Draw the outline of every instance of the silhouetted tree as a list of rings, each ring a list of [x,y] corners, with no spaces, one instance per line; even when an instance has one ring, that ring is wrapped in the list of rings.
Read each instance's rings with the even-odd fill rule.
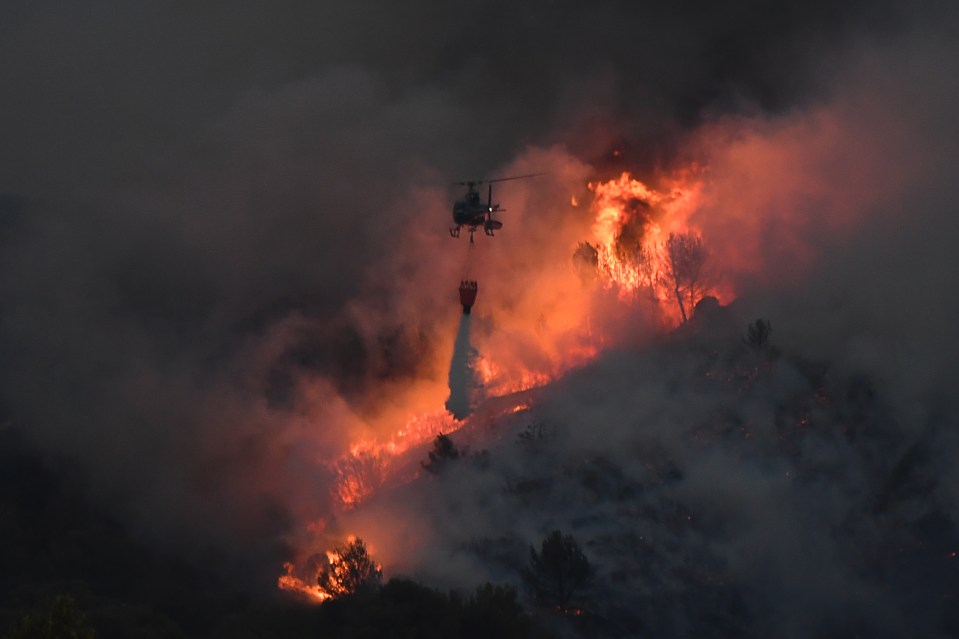
[[[458,459],[464,454],[454,444],[451,438],[447,435],[441,433],[435,438],[432,450],[428,454],[429,462],[421,462],[422,467],[429,472],[433,474],[439,474],[445,467],[448,462],[454,460]]]
[[[465,597],[453,592],[447,594],[406,579],[394,578],[369,596],[327,601],[320,609],[318,633],[312,636],[336,637],[342,639],[381,637],[386,636],[397,639],[445,639],[449,638],[476,639],[530,639],[549,636],[536,627],[518,602],[516,591],[509,587],[486,584],[479,587],[473,596]]]
[[[701,238],[692,233],[671,233],[666,242],[667,264],[667,271],[664,275],[667,282],[672,288],[677,300],[684,324],[688,319],[686,302],[688,299],[689,309],[693,308],[704,290],[705,268],[708,254]]]
[[[758,319],[748,325],[746,333],[743,338],[743,342],[750,348],[758,352],[766,349],[769,345],[769,339],[771,332],[771,325],[768,320]]]
[[[526,613],[517,600],[517,593],[513,588],[487,583],[477,588],[475,595],[466,601],[461,616],[461,637],[473,639],[496,637],[504,639],[524,637],[530,637],[530,624]]]
[[[517,435],[517,442],[526,445],[533,445],[540,444],[547,441],[552,438],[553,433],[548,429],[544,423],[540,422],[534,422],[526,426],[524,430]]]
[[[94,639],[95,631],[87,625],[81,612],[76,608],[73,598],[67,595],[56,597],[48,607],[23,615],[8,639]]]
[[[567,610],[573,595],[587,584],[592,574],[592,569],[586,557],[575,540],[571,535],[563,535],[559,530],[555,530],[542,541],[539,554],[531,545],[529,567],[522,573],[534,597],[548,605],[554,605],[563,610]]]
[[[480,450],[469,455],[468,459],[472,467],[484,471],[489,469],[491,462],[491,456],[488,450]]]
[[[597,277],[599,265],[599,255],[598,251],[593,245],[588,242],[580,242],[573,254],[573,263],[583,283],[588,284],[594,281]]]
[[[376,565],[370,556],[363,541],[356,539],[328,553],[328,564],[320,572],[317,583],[327,592],[334,597],[372,591],[379,587],[382,576],[380,567]]]

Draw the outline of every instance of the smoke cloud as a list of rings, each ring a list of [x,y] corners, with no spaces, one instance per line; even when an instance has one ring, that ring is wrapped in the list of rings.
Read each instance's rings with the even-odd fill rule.
[[[697,129],[680,152],[705,160],[709,173],[695,220],[738,299],[671,340],[615,348],[534,396],[531,409],[496,421],[496,436],[480,436],[481,422],[454,435],[460,443],[489,446],[490,465],[464,463],[438,480],[393,490],[346,519],[344,526],[366,531],[398,571],[459,588],[484,578],[521,584],[516,568],[526,561],[528,549],[556,527],[575,535],[602,577],[585,606],[617,624],[612,634],[643,630],[659,636],[724,636],[746,632],[785,637],[848,632],[884,636],[950,636],[957,620],[940,602],[954,596],[951,562],[957,526],[951,462],[954,450],[955,285],[949,273],[955,230],[952,144],[957,133],[947,114],[959,95],[955,81],[945,79],[956,59],[954,47],[939,41],[909,44],[892,52],[866,48],[847,61],[829,100],[788,114],[723,117]],[[770,318],[777,355],[756,355],[741,345],[744,328],[757,317]],[[392,519],[401,535],[379,534],[368,524]],[[651,331],[650,320],[630,309],[633,331]],[[391,505],[401,495],[408,508],[397,512]],[[926,74],[936,60],[935,80]]]
[[[943,514],[954,533],[959,479],[953,468],[957,325],[954,278],[957,61],[954,8],[939,2],[759,3],[533,3],[519,8],[499,2],[383,3],[352,9],[286,0],[270,3],[10,3],[0,10],[0,139],[0,403],[37,450],[77,460],[95,496],[152,539],[218,545],[252,567],[250,581],[263,584],[311,521],[367,537],[390,569],[453,585],[517,578],[507,565],[554,527],[572,530],[605,574],[606,615],[618,617],[628,593],[688,592],[690,579],[723,575],[741,585],[722,605],[746,607],[767,634],[808,636],[842,620],[885,611],[871,629],[903,630],[925,604],[896,605],[897,595],[863,566],[883,554],[891,535],[869,507],[910,527],[930,513]],[[693,218],[737,298],[720,333],[735,341],[748,320],[770,318],[783,358],[743,397],[699,387],[701,355],[660,343],[661,313],[582,279],[572,258],[578,243],[592,239],[587,183],[628,170],[652,183],[691,163],[703,169],[703,203]],[[483,415],[473,415],[457,443],[490,451],[491,466],[463,464],[434,481],[391,484],[364,506],[337,516],[335,461],[355,442],[388,437],[414,416],[463,399],[462,335],[488,365],[484,382],[495,396],[521,371],[541,381],[602,356],[538,398],[534,409],[494,419],[503,435],[484,434]],[[544,172],[545,176],[496,185],[505,229],[471,249],[446,234],[455,181]],[[824,389],[845,399],[813,407],[818,430],[808,437],[784,435],[777,409]],[[484,295],[473,319],[457,326],[456,281],[478,279]],[[653,627],[683,635],[683,610],[666,607]],[[859,419],[876,428],[859,439],[837,435]],[[531,448],[516,444],[516,434],[542,424]],[[933,485],[911,501],[906,489],[928,477]],[[746,450],[730,438],[740,425],[751,433]],[[907,570],[895,564],[893,584],[909,584]],[[846,545],[859,534],[867,551]],[[623,484],[635,494],[610,497]],[[825,382],[809,370],[827,366]]]

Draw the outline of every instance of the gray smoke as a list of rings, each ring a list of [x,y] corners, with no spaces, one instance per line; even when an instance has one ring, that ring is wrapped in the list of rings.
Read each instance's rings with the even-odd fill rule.
[[[825,190],[794,190],[788,204],[816,222],[788,232],[775,223],[764,229],[763,256],[775,256],[792,231],[818,248],[823,266],[777,298],[770,281],[757,278],[749,304],[772,321],[785,346],[874,374],[882,392],[917,438],[948,415],[956,354],[952,248],[955,236],[955,8],[947,2],[681,2],[507,3],[496,1],[365,3],[363,7],[296,0],[187,3],[13,2],[0,6],[0,279],[0,419],[11,420],[43,454],[70,457],[84,470],[93,496],[153,539],[218,544],[269,574],[287,554],[277,540],[328,512],[332,472],[315,461],[334,456],[394,406],[395,397],[426,379],[443,387],[455,309],[438,274],[460,274],[448,236],[451,180],[497,175],[505,167],[544,171],[538,156],[557,159],[549,179],[503,188],[507,228],[497,238],[499,272],[490,289],[518,313],[537,282],[526,279],[532,269],[559,269],[559,260],[537,265],[533,245],[567,257],[575,243],[549,244],[579,219],[553,205],[583,191],[582,179],[628,169],[642,173],[690,160],[702,126],[742,119],[748,128],[775,130],[825,105],[845,104],[872,134],[811,151],[796,163],[835,177]],[[907,170],[907,187],[886,190],[848,245],[824,223],[839,194],[881,189],[886,180],[849,170],[867,140],[877,142],[860,154]],[[555,404],[588,433],[608,423],[634,429],[633,409],[600,391]],[[710,404],[666,402],[625,363],[620,400],[643,392],[657,434]],[[496,527],[522,510],[504,500],[502,516],[446,516],[430,535],[448,549],[467,534],[449,528]],[[930,466],[942,470],[937,496],[958,495],[955,471],[945,462],[956,443],[938,428],[929,437]],[[572,513],[518,517],[515,538],[531,542],[549,525],[571,525]],[[466,498],[497,503],[502,481],[486,474]],[[830,491],[821,483],[823,509],[856,497],[855,482]],[[720,451],[707,460],[680,452],[676,463],[721,468],[734,457]],[[762,192],[742,206],[776,210],[783,201]],[[735,246],[736,226],[717,223],[712,231]],[[744,503],[784,505],[771,491]],[[446,565],[462,582],[484,573]],[[509,195],[507,188],[527,189],[529,206]],[[576,181],[555,176],[577,162]],[[789,254],[773,274],[792,272]],[[718,476],[749,485],[736,471]],[[733,543],[722,557],[744,551]],[[770,513],[780,526],[788,513]],[[512,352],[537,352],[525,343]],[[910,449],[904,440],[889,455]]]
[[[528,548],[556,528],[574,535],[597,570],[597,580],[579,603],[598,617],[582,636],[955,636],[959,625],[953,606],[956,541],[959,537],[955,460],[956,453],[959,296],[952,266],[959,230],[955,213],[958,130],[951,115],[959,105],[956,45],[935,39],[888,50],[865,48],[840,71],[842,81],[830,101],[787,116],[727,120],[714,193],[725,198],[703,213],[704,234],[720,254],[754,256],[767,270],[745,276],[743,297],[663,339],[604,353],[597,361],[519,402],[533,407],[453,434],[454,441],[488,449],[482,463],[467,459],[439,477],[396,489],[350,517],[359,530],[369,521],[397,520],[396,530],[413,530],[419,552],[397,557],[388,540],[378,539],[396,572],[463,589],[483,578],[523,586],[518,569],[528,561]],[[772,348],[754,351],[742,343],[747,325],[758,317],[772,320]],[[633,330],[645,331],[644,318],[636,312]],[[399,492],[408,508],[393,509]]]

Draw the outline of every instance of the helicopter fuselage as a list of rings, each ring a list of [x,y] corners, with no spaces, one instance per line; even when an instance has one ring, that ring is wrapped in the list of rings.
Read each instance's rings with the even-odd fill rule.
[[[452,214],[454,223],[460,226],[479,226],[483,225],[490,211],[490,207],[480,202],[472,204],[467,200],[459,200],[454,205]]]
[[[534,175],[526,175],[490,180],[486,180],[489,184],[487,201],[483,201],[479,192],[475,189],[475,185],[484,183],[484,181],[470,181],[456,183],[469,188],[463,199],[457,200],[454,204],[452,212],[454,225],[449,230],[451,237],[459,237],[461,228],[466,226],[470,236],[470,244],[473,244],[473,234],[481,226],[486,235],[493,236],[495,231],[503,228],[503,223],[493,218],[493,214],[504,211],[499,204],[492,204],[492,182],[496,182],[530,177]]]

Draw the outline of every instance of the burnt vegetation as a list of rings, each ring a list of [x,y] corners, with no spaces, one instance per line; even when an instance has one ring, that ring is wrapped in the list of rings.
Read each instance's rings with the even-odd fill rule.
[[[821,635],[897,636],[896,618],[914,619],[918,635],[947,636],[959,631],[959,619],[949,603],[959,598],[953,571],[957,526],[939,498],[944,483],[937,469],[935,429],[903,432],[875,379],[778,347],[770,320],[734,321],[726,308],[702,304],[682,329],[651,352],[610,363],[599,362],[561,382],[555,393],[582,405],[591,379],[604,379],[604,402],[619,401],[628,406],[609,413],[628,423],[588,423],[562,412],[536,414],[478,462],[446,434],[438,436],[421,467],[436,478],[430,488],[460,496],[473,473],[504,472],[502,490],[489,502],[506,502],[525,524],[463,545],[462,549],[508,585],[486,584],[471,592],[443,592],[406,579],[385,580],[360,539],[336,549],[337,561],[321,568],[318,584],[340,596],[319,606],[247,594],[222,577],[222,564],[191,561],[189,553],[139,542],[123,523],[82,499],[83,480],[65,460],[38,457],[24,444],[15,425],[0,429],[0,533],[0,636],[35,637],[37,624],[64,628],[78,637],[221,637],[382,636],[383,628],[395,628],[397,637],[496,637],[577,636],[585,637],[776,636],[783,620],[771,611],[784,596],[779,588],[814,588],[779,552],[782,529],[805,528],[829,553],[801,555],[802,564],[826,564],[896,612],[892,618],[872,618],[872,607],[841,593],[810,611],[803,627]],[[661,426],[629,395],[645,384],[664,406],[684,407]],[[773,585],[763,579],[762,566],[779,561]],[[507,472],[497,463],[511,451],[520,461]],[[528,537],[529,526],[552,531],[543,538]]]
[[[959,617],[948,603],[959,599],[959,589],[952,575],[959,528],[938,496],[948,489],[936,473],[935,428],[913,433],[903,429],[876,380],[823,359],[814,360],[775,344],[772,321],[760,318],[744,324],[735,321],[727,307],[703,305],[671,339],[628,364],[616,360],[616,376],[597,363],[563,381],[551,400],[560,405],[591,402],[594,377],[605,380],[605,401],[634,406],[635,418],[623,407],[609,412],[632,423],[630,432],[620,423],[583,423],[560,412],[532,414],[532,422],[518,426],[512,445],[520,462],[506,478],[504,494],[528,522],[564,526],[534,545],[515,534],[473,545],[473,555],[498,571],[510,568],[522,578],[528,605],[578,637],[678,636],[778,636],[784,623],[826,636],[836,630],[855,636],[902,636],[908,628],[930,636],[947,636],[959,630]],[[786,620],[772,610],[791,588],[814,593],[820,580],[803,572],[828,558],[833,571],[884,603],[886,613],[875,618],[872,607],[849,593],[818,602],[802,621]],[[664,406],[682,405],[683,421],[650,422],[642,404],[630,402],[631,383],[648,386]],[[759,587],[764,562],[780,561],[781,586]],[[820,551],[795,548],[793,537],[817,539]],[[516,549],[525,542],[530,551],[525,561]],[[617,445],[602,444],[602,438],[616,435]],[[895,620],[922,619],[915,626]]]

